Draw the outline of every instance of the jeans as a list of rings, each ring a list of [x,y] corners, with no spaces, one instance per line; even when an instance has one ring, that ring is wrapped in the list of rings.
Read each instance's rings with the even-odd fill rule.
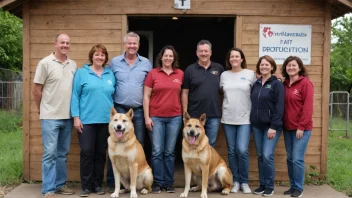
[[[175,148],[177,139],[181,128],[182,122],[182,116],[178,116],[174,117],[151,117],[154,124],[152,131],[148,132],[151,139],[152,147],[152,160],[151,160],[154,179],[154,184],[161,186],[172,186],[174,182],[175,153]]]
[[[251,125],[249,124],[239,125],[223,124],[223,127],[226,139],[228,151],[228,156],[229,166],[233,175],[233,182],[237,181],[241,184],[244,183],[248,183],[249,158],[249,153],[248,148],[250,139],[251,131]]]
[[[281,129],[276,131],[276,135],[273,139],[269,140],[267,136],[268,134],[269,126],[267,127],[256,127],[252,126],[252,127],[258,160],[258,166],[260,185],[266,187],[264,188],[269,188],[274,189],[275,168],[274,159],[274,151],[277,143],[282,132],[282,130]]]
[[[107,143],[107,139],[109,135],[108,130],[108,124],[83,124],[83,133],[78,133],[78,137],[80,146],[80,173],[82,190],[86,189],[93,190],[97,187],[102,187],[102,184],[104,176],[104,169],[106,158]]]
[[[44,150],[42,160],[42,193],[45,194],[49,192],[54,192],[58,189],[65,185],[67,178],[67,169],[66,165],[67,161],[67,156],[70,149],[71,136],[73,124],[72,119],[57,119],[59,120],[41,119],[42,137],[42,142]]]
[[[291,188],[294,189],[298,190],[303,191],[304,179],[305,165],[304,161],[304,157],[309,140],[311,135],[311,131],[309,130],[305,130],[301,139],[297,139],[296,136],[296,132],[294,131],[284,131],[284,136],[285,144],[287,155],[287,161],[288,173],[290,181]]]
[[[134,131],[137,139],[144,149],[144,147],[145,127],[143,107],[139,107],[137,108],[133,108],[133,117],[132,121],[134,125]],[[110,186],[114,186],[115,184],[113,171],[110,158],[108,158],[107,183]],[[114,107],[118,113],[127,113],[130,109],[130,107],[122,106],[118,104],[114,103]]]
[[[207,117],[206,119],[205,126],[204,126],[206,134],[209,140],[209,143],[214,149],[216,141],[218,133],[220,122],[220,118],[209,118]]]

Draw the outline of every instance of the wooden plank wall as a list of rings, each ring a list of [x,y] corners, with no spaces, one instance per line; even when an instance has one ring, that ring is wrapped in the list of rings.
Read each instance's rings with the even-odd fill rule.
[[[173,9],[173,0],[132,0],[128,1],[120,0],[101,1],[97,0],[39,0],[35,1],[31,0],[25,12],[24,25],[24,71],[28,71],[24,77],[24,82],[28,83],[24,91],[24,175],[26,180],[41,180],[41,163],[42,151],[40,122],[38,118],[37,109],[30,93],[36,66],[40,59],[48,55],[53,49],[54,36],[60,33],[67,33],[71,38],[71,50],[70,57],[77,62],[78,66],[82,66],[88,59],[88,52],[95,43],[102,43],[107,47],[110,59],[122,53],[122,41],[123,35],[127,30],[127,15],[165,15],[170,14],[177,15],[190,14],[226,16],[237,16],[235,40],[236,46],[244,50],[249,68],[253,69],[258,59],[259,37],[259,23],[276,24],[305,24],[312,25],[312,65],[307,68],[315,88],[314,115],[313,113],[314,126],[312,137],[307,150],[306,160],[309,165],[314,165],[325,174],[326,170],[326,147],[326,135],[321,132],[328,133],[321,128],[326,125],[327,108],[323,108],[322,104],[326,105],[326,100],[322,103],[323,98],[328,97],[328,79],[322,79],[327,77],[329,68],[328,62],[329,58],[323,55],[328,53],[328,47],[326,43],[330,43],[330,32],[325,34],[330,26],[329,18],[325,12],[325,2],[317,0],[253,0],[249,1],[241,0],[192,0],[192,9],[185,12]],[[68,157],[68,180],[79,180],[79,148],[77,134],[73,133],[70,153]],[[287,180],[286,158],[283,137],[277,145],[275,153],[276,166],[277,170],[276,180]],[[250,149],[250,181],[258,180],[256,156],[253,140],[251,138]],[[227,150],[224,135],[221,129],[216,148],[227,162]]]
[[[310,79],[313,83],[315,92],[314,99],[314,105],[313,122],[314,124],[312,134],[308,147],[306,155],[306,160],[307,166],[314,165],[320,171],[322,164],[327,162],[321,161],[322,147],[322,100],[323,70],[324,44],[325,39],[324,35],[325,27],[325,21],[324,17],[284,17],[262,16],[240,16],[242,24],[237,24],[242,31],[242,36],[241,40],[237,41],[237,46],[242,48],[246,56],[248,66],[255,71],[255,66],[258,60],[259,48],[259,24],[307,24],[312,25],[312,65],[308,66],[307,67]],[[282,135],[275,151],[276,172],[277,170],[276,179],[278,180],[287,178],[286,155],[283,137]],[[250,178],[255,178],[257,175],[256,171],[255,148],[253,142],[251,142],[250,149],[251,161],[250,174]],[[281,73],[281,64],[278,69],[277,73]]]

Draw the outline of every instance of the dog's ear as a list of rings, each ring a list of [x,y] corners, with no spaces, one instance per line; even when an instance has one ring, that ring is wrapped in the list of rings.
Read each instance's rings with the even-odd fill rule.
[[[133,117],[133,110],[131,107],[130,109],[126,114],[130,119],[131,121]]]
[[[117,113],[114,107],[112,107],[110,112],[110,116],[111,118]]]
[[[185,112],[183,116],[183,121],[184,123],[188,122],[191,118],[189,114],[187,113],[189,112]]]
[[[203,125],[201,126],[204,126],[206,121],[206,115],[204,112],[200,117],[199,119],[201,124]]]

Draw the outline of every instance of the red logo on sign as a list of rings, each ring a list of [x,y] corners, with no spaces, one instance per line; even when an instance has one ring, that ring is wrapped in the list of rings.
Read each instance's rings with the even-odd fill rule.
[[[271,27],[264,27],[263,30],[263,35],[266,39],[268,35],[270,38],[274,33],[271,29]]]

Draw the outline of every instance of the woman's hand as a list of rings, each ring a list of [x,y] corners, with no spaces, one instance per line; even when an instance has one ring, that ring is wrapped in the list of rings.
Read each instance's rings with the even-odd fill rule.
[[[83,126],[80,119],[78,118],[80,117],[74,117],[74,126],[77,130],[78,132],[83,133],[82,128],[83,130]]]
[[[296,133],[296,137],[298,140],[302,138],[303,136],[304,131],[302,130],[297,129]]]
[[[150,117],[146,117],[145,119],[145,123],[146,127],[149,131],[152,131],[152,126],[153,128],[154,124],[151,118]]]
[[[276,130],[269,128],[268,133],[268,138],[269,140],[273,139],[276,135]]]

